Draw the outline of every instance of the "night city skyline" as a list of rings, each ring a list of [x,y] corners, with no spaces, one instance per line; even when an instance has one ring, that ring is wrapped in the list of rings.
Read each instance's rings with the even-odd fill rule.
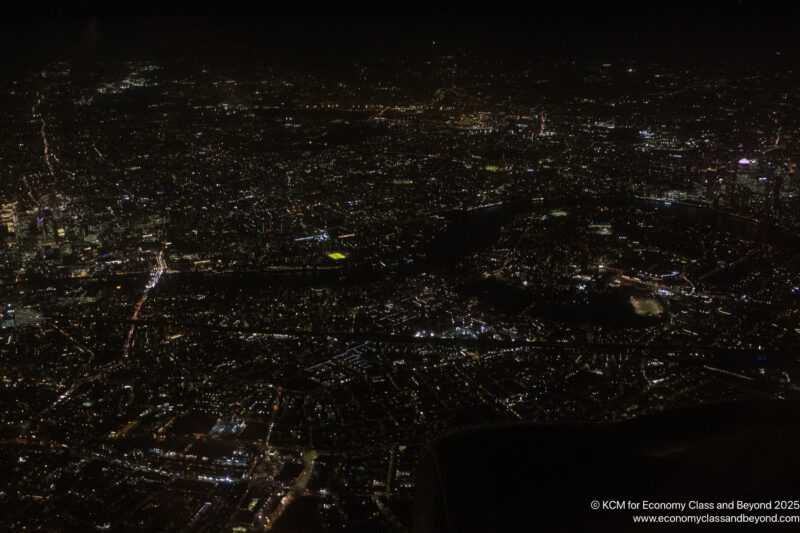
[[[799,521],[790,490],[759,475],[792,475],[789,457],[800,375],[800,8],[788,2],[674,2],[594,4],[367,2],[241,6],[210,2],[38,2],[9,9],[0,25],[0,249],[0,528],[10,531],[365,532],[637,530],[638,512],[672,524],[673,531],[726,520]],[[719,467],[741,478],[708,480]]]

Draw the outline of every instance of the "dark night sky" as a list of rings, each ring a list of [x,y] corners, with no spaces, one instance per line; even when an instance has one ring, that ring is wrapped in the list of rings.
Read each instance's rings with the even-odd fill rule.
[[[621,27],[631,25],[650,27],[662,24],[676,25],[691,24],[713,28],[757,22],[763,22],[778,26],[796,25],[800,10],[797,2],[790,0],[659,0],[583,1],[567,0],[546,2],[533,0],[392,0],[386,1],[346,0],[319,2],[305,0],[274,2],[199,0],[31,0],[4,6],[5,20],[13,19],[13,15],[29,18],[69,19],[94,15],[106,17],[127,16],[155,17],[172,15],[189,16],[204,15],[252,20],[281,18],[304,19],[364,19],[368,20],[393,19],[446,21],[456,19],[504,20],[518,22],[528,22],[544,17],[557,25],[592,25],[599,23]]]
[[[601,2],[497,0],[488,2],[462,1],[395,0],[386,3],[357,0],[321,3],[302,1],[275,3],[225,2],[205,0],[75,1],[35,0],[6,7],[0,19],[0,46],[20,52],[6,55],[4,62],[21,65],[85,55],[86,40],[102,41],[99,52],[109,54],[139,51],[155,55],[224,57],[229,54],[291,53],[304,60],[322,55],[337,56],[319,60],[345,60],[350,56],[379,55],[383,57],[417,47],[424,53],[425,44],[434,40],[448,46],[506,59],[535,57],[558,60],[595,56],[599,58],[629,57],[670,62],[708,62],[718,64],[773,62],[779,50],[781,62],[800,63],[800,1],[701,1]]]

